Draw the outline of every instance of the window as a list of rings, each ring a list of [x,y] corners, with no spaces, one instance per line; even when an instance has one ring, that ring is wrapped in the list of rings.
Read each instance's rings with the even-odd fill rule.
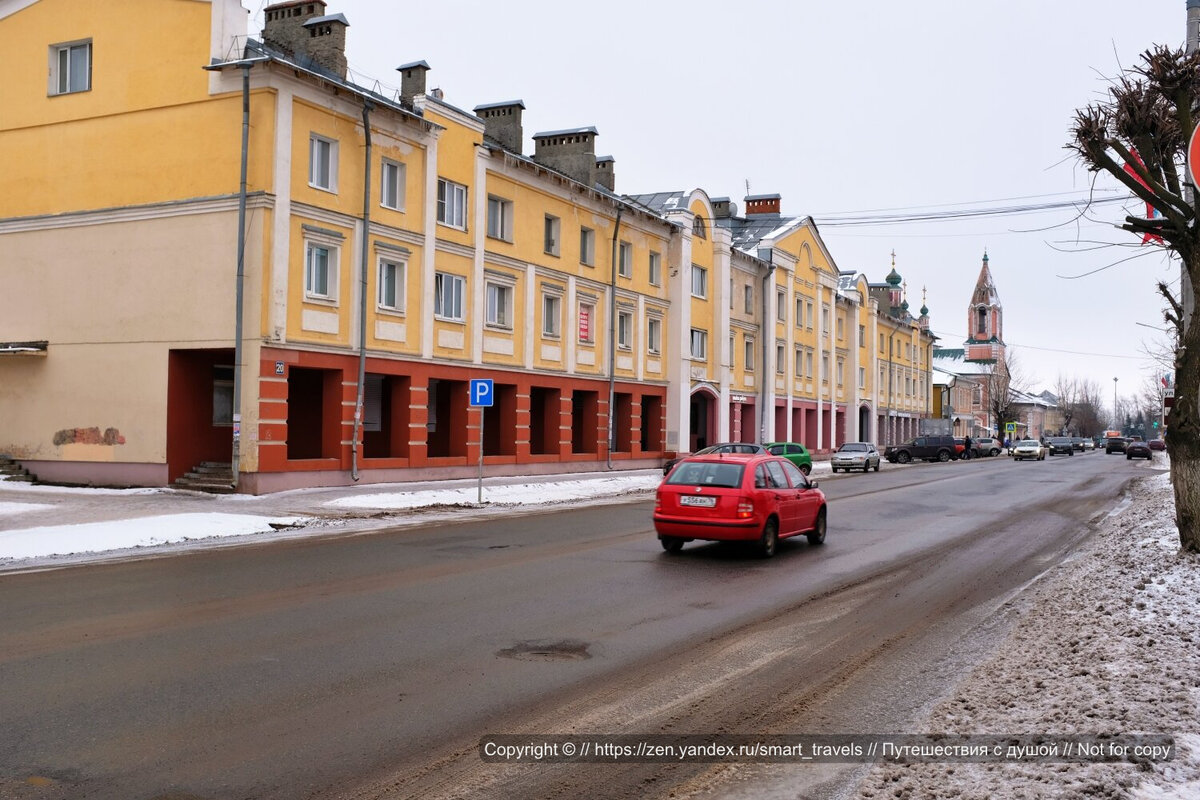
[[[754,309],[754,288],[752,284],[747,284],[744,288],[744,313],[748,314],[752,314]]]
[[[621,277],[632,278],[632,269],[633,249],[631,243],[622,241],[618,247],[618,273]]]
[[[985,307],[982,306],[977,309],[977,333],[982,334],[987,333],[987,311]]]
[[[804,313],[803,300],[801,297],[797,297],[795,301],[795,310],[796,320],[795,324],[797,328],[802,328],[804,323]]]
[[[657,286],[661,285],[662,280],[661,269],[661,254],[652,251],[649,255],[648,270],[648,280],[651,285]]]
[[[400,163],[384,159],[381,168],[381,193],[380,206],[398,211],[403,209],[405,196],[405,166]]]
[[[781,343],[777,343],[775,356],[776,358],[775,370],[777,374],[784,375],[786,364],[785,345]]]
[[[806,327],[809,331],[813,329],[814,321],[813,302],[806,302]]]
[[[328,300],[334,299],[334,288],[336,284],[336,250],[327,246],[310,243],[306,249],[305,280],[305,289],[306,297]]]
[[[309,184],[315,188],[332,192],[336,192],[337,176],[337,142],[312,133],[310,140]]]
[[[552,338],[559,338],[561,329],[561,300],[558,296],[550,294],[543,294],[543,308],[542,331],[544,336]]]
[[[707,331],[692,328],[691,331],[691,358],[695,360],[705,360],[707,357]]]
[[[212,422],[213,426],[231,426],[233,419],[233,404],[234,370],[232,366],[215,365],[212,370],[213,384],[213,401]]]
[[[706,227],[703,217],[695,216],[693,222],[693,235],[700,238],[706,238]]]
[[[841,387],[844,383],[844,359],[838,359],[836,363],[836,378],[837,386]]]
[[[51,47],[50,54],[51,59],[50,68],[51,80],[48,94],[55,95],[89,91],[91,87],[92,42],[80,42],[82,43],[56,45]]]
[[[865,368],[860,367],[858,371],[858,389],[865,389]]]
[[[550,215],[546,215],[544,223],[544,252],[551,255],[558,256],[560,253],[560,218]]]
[[[632,346],[632,313],[627,311],[619,311],[617,317],[617,343],[619,348],[629,350]]]
[[[778,321],[785,322],[786,324],[786,294],[784,290],[777,290],[777,307],[776,309]]]
[[[504,328],[512,328],[512,309],[513,287],[491,282],[487,282],[485,287],[486,305],[486,316],[485,321],[487,325]]]
[[[647,351],[652,354],[661,354],[661,335],[662,323],[660,319],[651,317],[647,321]]]
[[[438,179],[437,211],[437,223],[464,230],[466,229],[466,213],[467,187],[444,179]]]
[[[822,323],[821,328],[823,336],[828,336],[830,330],[828,322],[829,314],[829,310],[827,306],[822,306],[821,315],[821,321]]]
[[[595,254],[594,250],[595,242],[595,234],[594,230],[586,227],[581,227],[580,232],[580,263],[590,266],[593,266],[595,262]]]
[[[595,304],[588,302],[582,302],[579,304],[578,319],[578,337],[581,342],[588,343],[594,342],[594,328]]]
[[[755,354],[754,341],[752,337],[746,336],[744,339],[744,365],[745,371],[750,372],[754,371],[755,367]]]
[[[836,336],[839,341],[844,339],[844,319],[839,315],[836,320]]]
[[[803,349],[799,347],[795,349],[795,378],[803,378]]]
[[[866,347],[866,332],[865,326],[860,325],[858,329],[859,333],[859,347]]]
[[[378,296],[378,307],[384,310],[402,312],[405,307],[405,263],[381,258],[379,263]]]
[[[813,378],[813,355],[811,351],[806,351],[806,355],[805,359],[806,363],[805,370],[806,378],[810,380]]]
[[[487,233],[488,237],[510,242],[513,240],[513,202],[489,195],[487,203]]]
[[[434,316],[444,319],[460,321],[463,319],[463,301],[465,281],[463,277],[440,272],[435,274],[434,293]]]
[[[829,379],[829,355],[823,355],[821,362],[821,379],[822,383],[828,383]]]
[[[735,334],[731,331],[729,335],[728,354],[728,365],[731,369],[735,363],[735,345],[736,347]]]
[[[707,298],[707,270],[694,264],[692,267],[692,296],[699,298]]]

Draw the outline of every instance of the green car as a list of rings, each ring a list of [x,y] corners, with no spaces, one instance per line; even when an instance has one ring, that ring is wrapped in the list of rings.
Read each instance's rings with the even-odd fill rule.
[[[796,443],[768,443],[763,446],[773,455],[781,456],[792,462],[806,477],[812,470],[812,457],[804,445]]]

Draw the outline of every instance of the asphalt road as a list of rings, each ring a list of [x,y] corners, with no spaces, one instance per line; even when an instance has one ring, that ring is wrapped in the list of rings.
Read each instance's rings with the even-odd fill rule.
[[[1088,521],[1112,506],[1132,471],[1125,460],[1100,453],[1017,464],[1005,458],[925,465],[825,479],[831,517],[825,546],[788,540],[770,562],[737,548],[691,543],[677,556],[664,555],[653,535],[646,501],[346,537],[300,540],[0,578],[0,798],[129,798],[636,797],[705,794],[724,797],[837,796],[854,783],[854,769],[781,765],[615,764],[506,766],[480,762],[480,736],[509,733],[898,732],[986,647],[1005,600],[1069,553],[1088,532]]]

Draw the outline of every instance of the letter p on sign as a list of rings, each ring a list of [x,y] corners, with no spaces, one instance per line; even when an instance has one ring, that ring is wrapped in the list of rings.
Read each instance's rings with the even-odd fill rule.
[[[470,399],[470,406],[476,406],[491,407],[494,403],[494,388],[492,379],[471,379],[469,387]]]

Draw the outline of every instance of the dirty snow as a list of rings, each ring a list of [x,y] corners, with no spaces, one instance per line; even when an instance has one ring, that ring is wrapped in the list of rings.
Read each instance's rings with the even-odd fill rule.
[[[1162,734],[1173,736],[1178,752],[1173,760],[1152,765],[1124,763],[1051,764],[985,763],[880,764],[870,769],[853,796],[870,800],[932,798],[979,800],[998,797],[1156,800],[1200,798],[1200,556],[1180,552],[1169,474],[1163,473],[1135,481],[1127,505],[1101,522],[1098,532],[1078,554],[1013,603],[1009,610],[1021,616],[1005,642],[940,702],[916,732],[967,735],[1010,734],[1113,735]]]
[[[647,492],[656,489],[662,479],[661,474],[650,474],[561,481],[538,484],[489,485],[483,486],[483,500],[485,504],[510,506],[552,503],[620,496],[634,492]],[[479,497],[477,486],[412,492],[385,492],[348,496],[328,502],[326,506],[338,508],[409,509],[419,507],[452,505],[475,506]]]

